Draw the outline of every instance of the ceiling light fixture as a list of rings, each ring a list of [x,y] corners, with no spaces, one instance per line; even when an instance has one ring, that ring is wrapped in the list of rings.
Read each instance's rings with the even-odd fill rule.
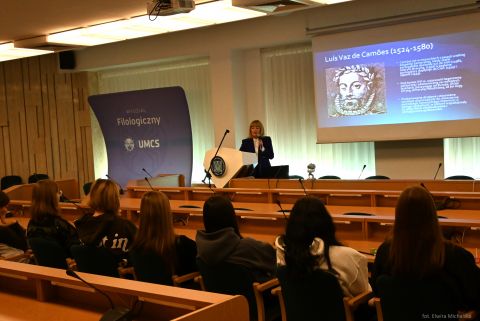
[[[34,56],[52,53],[54,51],[46,50],[29,49],[23,48],[16,48],[12,42],[8,43],[0,44],[0,61],[5,61]]]

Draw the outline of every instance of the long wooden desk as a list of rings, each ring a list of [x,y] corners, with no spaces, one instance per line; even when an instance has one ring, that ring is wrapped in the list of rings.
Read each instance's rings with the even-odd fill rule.
[[[430,191],[461,192],[480,192],[480,181],[476,180],[429,180],[407,179],[390,179],[386,180],[378,179],[371,179],[367,180],[363,179],[350,180],[342,179],[316,179],[314,180],[308,179],[303,181],[303,185],[308,189],[326,189],[363,190],[402,190],[409,186],[424,184]],[[299,189],[303,189],[298,179],[245,179],[240,178],[231,180],[228,187],[233,188],[259,188]]]
[[[382,242],[389,232],[394,221],[394,207],[348,206],[326,205],[334,220],[339,238],[344,240],[359,241],[369,241]],[[277,204],[266,203],[233,202],[241,232],[268,242],[273,242],[275,237],[284,233],[286,219],[293,204],[282,204],[283,212]],[[480,210],[456,210],[446,209],[438,212],[440,223],[446,234],[461,238],[464,246],[473,248],[480,247]],[[171,209],[177,222],[175,226],[179,233],[191,236],[195,235],[196,230],[203,229],[202,213],[204,200],[170,200]],[[138,224],[138,214],[141,200],[137,198],[121,197],[121,208],[124,216]],[[62,212],[71,222],[83,215],[87,208],[80,205],[75,205],[67,203],[62,203]],[[28,217],[29,201],[12,200],[11,205],[22,209],[22,214]]]
[[[81,281],[66,275],[64,270],[0,260],[0,320],[5,321],[33,320],[44,321],[64,321],[77,320],[88,321],[92,320],[98,321],[103,313],[110,308],[108,302],[101,294],[84,285]],[[232,296],[173,287],[83,273],[78,273],[86,280],[101,290],[109,294],[116,305],[130,308],[137,299],[142,302],[143,306],[136,320],[157,320],[198,321],[202,320],[221,321],[248,321],[248,304],[245,298],[241,296]]]
[[[303,196],[308,195],[315,196],[319,198],[327,205],[365,206],[378,207],[394,207],[402,190],[374,189],[376,190],[356,189],[332,189],[306,188],[305,190],[296,188],[289,189],[283,188],[219,188],[195,187],[162,187],[154,186],[153,189],[164,192],[171,200],[205,200],[214,194],[221,194],[229,197],[232,201],[241,202],[274,203],[279,201],[283,204],[291,204]],[[458,209],[480,209],[480,192],[458,191],[431,191],[436,201],[440,201],[450,198],[450,207]],[[127,196],[133,198],[141,198],[144,193],[151,190],[151,187],[139,186],[127,186]]]
[[[33,184],[24,184],[20,185],[11,186],[3,191],[8,195],[10,199],[17,200],[31,200],[33,187]],[[80,193],[78,185],[78,181],[75,179],[63,179],[61,180],[57,180],[55,181],[58,187],[67,198],[72,199],[80,199]]]

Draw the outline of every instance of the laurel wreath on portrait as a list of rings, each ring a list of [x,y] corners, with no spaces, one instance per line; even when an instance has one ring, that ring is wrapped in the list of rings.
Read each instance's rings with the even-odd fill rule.
[[[334,78],[333,78],[336,83],[341,75],[350,73],[354,72],[358,73],[362,75],[366,81],[370,82],[374,82],[376,76],[374,72],[371,72],[369,68],[365,66],[359,65],[350,65],[352,66],[347,66],[337,69],[335,72]]]

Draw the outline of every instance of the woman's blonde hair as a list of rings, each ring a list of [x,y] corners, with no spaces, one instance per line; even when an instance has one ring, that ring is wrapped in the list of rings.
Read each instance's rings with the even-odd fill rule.
[[[41,180],[34,184],[33,183],[32,200],[32,205],[30,209],[30,213],[33,220],[40,220],[47,216],[60,216],[59,201],[59,190],[57,185],[54,181],[50,180]]]
[[[264,127],[261,121],[259,120],[253,120],[250,124],[249,129],[249,133],[248,133],[250,138],[252,138],[251,132],[251,128],[254,127],[259,127],[260,129],[260,136],[264,136]]]
[[[142,252],[152,252],[166,258],[165,262],[171,265],[172,273],[174,268],[175,256],[175,235],[173,223],[173,218],[168,197],[164,193],[157,191],[149,191],[143,195],[140,207],[140,220],[138,232],[134,242],[132,246],[132,250],[136,250]]]
[[[95,211],[107,214],[118,214],[120,207],[119,190],[118,185],[114,182],[110,180],[104,179],[97,179],[91,188],[89,195],[89,207]]]

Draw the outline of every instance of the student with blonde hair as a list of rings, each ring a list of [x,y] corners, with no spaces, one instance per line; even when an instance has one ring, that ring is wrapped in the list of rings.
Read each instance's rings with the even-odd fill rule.
[[[110,180],[104,179],[97,179],[90,190],[88,206],[95,212],[83,216],[75,222],[81,241],[86,245],[102,246],[110,250],[116,257],[119,261],[127,258],[128,249],[131,245],[135,237],[136,231],[136,226],[129,220],[120,217],[120,206],[119,189],[116,183]]]
[[[249,137],[242,140],[240,151],[247,152],[256,153],[258,157],[258,163],[254,171],[254,175],[256,178],[269,177],[271,168],[270,159],[274,159],[274,154],[271,137],[265,135],[264,127],[260,120],[255,120],[250,123],[249,130]]]
[[[176,235],[174,230],[173,219],[168,198],[164,193],[157,191],[149,191],[143,195],[140,208],[140,220],[138,232],[130,250],[130,257],[134,266],[137,278],[138,280],[164,284],[172,284],[171,275],[183,275],[197,270],[196,263],[196,259],[197,251],[195,242],[184,235]],[[157,271],[152,273],[153,268]]]

